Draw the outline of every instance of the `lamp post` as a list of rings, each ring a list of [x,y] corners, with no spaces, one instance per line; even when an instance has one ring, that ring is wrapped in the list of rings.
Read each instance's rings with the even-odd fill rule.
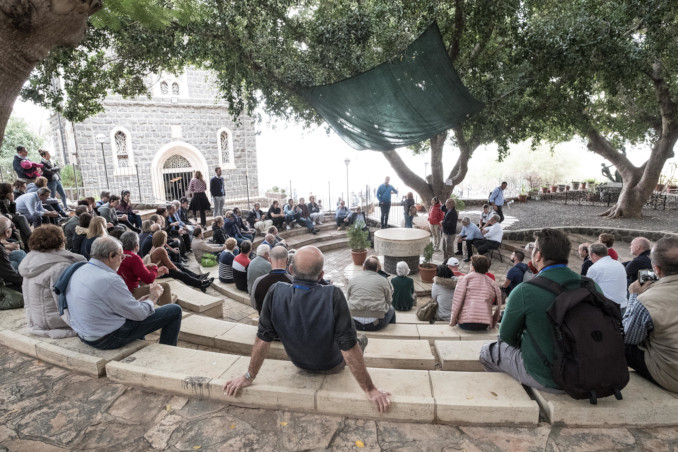
[[[110,186],[108,174],[104,149],[104,143],[106,139],[105,135],[99,133],[96,137],[97,142],[99,142],[101,146],[104,170],[105,170],[105,175],[107,184],[107,188],[110,192]]]
[[[347,158],[343,161],[346,165],[346,177],[347,181],[346,202],[349,208],[351,207],[350,201],[348,198],[350,197],[349,188],[349,172],[348,170],[350,162],[350,159]]]

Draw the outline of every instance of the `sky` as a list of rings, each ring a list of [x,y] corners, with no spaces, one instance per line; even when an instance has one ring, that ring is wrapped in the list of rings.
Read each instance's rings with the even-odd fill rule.
[[[306,129],[297,124],[265,119],[257,127],[257,153],[260,194],[275,186],[283,188],[299,197],[309,198],[310,193],[323,200],[330,198],[333,203],[347,192],[347,167],[344,160],[349,159],[348,172],[348,191],[353,192],[363,191],[368,184],[373,191],[388,175],[401,196],[410,190],[397,176],[379,151],[357,151],[346,144],[332,131],[328,134],[325,126]],[[558,144],[552,154],[544,150],[535,155],[531,154],[527,142],[512,146],[510,156],[503,162],[497,162],[497,147],[492,145],[478,148],[469,162],[469,170],[465,179],[460,186],[455,188],[456,195],[462,190],[465,198],[483,198],[494,186],[524,170],[536,160],[544,164],[536,168],[556,168],[560,175],[558,183],[593,178],[603,181],[600,165],[605,159],[587,150],[583,141],[574,140],[569,142]],[[25,119],[36,133],[46,136],[46,147],[50,146],[47,121],[49,116],[47,110],[29,103],[16,101],[13,113]],[[406,149],[399,149],[399,153],[412,171],[422,177],[431,171],[429,154],[416,156]],[[640,165],[649,157],[650,148],[629,148],[627,155],[634,164]],[[443,161],[444,174],[448,174],[458,156],[458,151],[446,144]],[[516,185],[508,188],[508,196],[517,194],[521,188]]]

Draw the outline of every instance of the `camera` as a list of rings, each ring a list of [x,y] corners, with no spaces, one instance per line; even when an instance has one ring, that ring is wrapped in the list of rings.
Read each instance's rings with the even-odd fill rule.
[[[649,281],[657,281],[658,277],[657,276],[653,270],[645,269],[647,270],[639,270],[638,275],[638,279],[641,285]]]

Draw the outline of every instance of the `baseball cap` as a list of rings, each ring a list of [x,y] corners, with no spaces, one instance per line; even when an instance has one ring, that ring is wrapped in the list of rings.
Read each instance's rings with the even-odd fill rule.
[[[448,259],[446,265],[448,266],[452,266],[459,265],[459,262],[457,258],[452,257]]]

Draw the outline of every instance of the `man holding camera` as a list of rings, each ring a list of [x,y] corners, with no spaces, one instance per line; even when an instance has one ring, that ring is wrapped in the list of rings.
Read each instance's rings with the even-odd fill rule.
[[[651,250],[650,257],[657,280],[653,282],[651,273],[648,278],[643,275],[629,286],[629,301],[623,320],[625,334],[626,354],[627,364],[641,375],[672,392],[678,392],[678,306],[676,302],[676,294],[678,290],[678,237],[668,237],[660,239]]]

